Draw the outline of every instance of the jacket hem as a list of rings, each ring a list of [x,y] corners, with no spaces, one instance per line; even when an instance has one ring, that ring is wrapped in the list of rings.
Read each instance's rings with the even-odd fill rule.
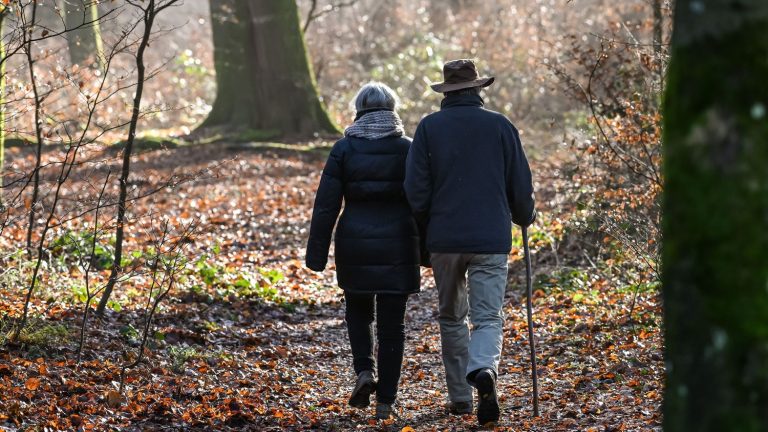
[[[420,289],[413,291],[407,291],[385,290],[359,290],[340,288],[345,292],[355,294],[380,294],[403,295],[409,295],[416,294],[420,293]]]
[[[506,249],[483,249],[468,247],[463,248],[459,247],[451,248],[430,248],[428,245],[427,249],[429,253],[458,253],[465,254],[469,253],[474,254],[509,254],[511,251],[511,247]]]

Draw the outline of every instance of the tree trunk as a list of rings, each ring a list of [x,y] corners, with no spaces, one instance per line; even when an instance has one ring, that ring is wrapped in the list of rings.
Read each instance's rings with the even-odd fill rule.
[[[656,64],[656,72],[658,75],[659,81],[663,87],[664,80],[664,28],[664,15],[662,9],[662,0],[653,0],[653,57]],[[658,100],[656,97],[654,100]]]
[[[202,127],[223,126],[235,129],[252,129],[265,137],[292,136],[310,137],[317,133],[338,133],[337,127],[330,120],[319,98],[300,27],[297,7],[294,0],[219,0],[210,2],[215,53],[214,57],[217,76],[217,96],[211,112]]]
[[[128,136],[123,151],[123,160],[119,185],[119,193],[115,237],[115,249],[113,262],[109,277],[96,311],[99,316],[103,316],[113,290],[123,270],[122,265],[123,244],[124,240],[129,182],[132,152],[139,120],[140,120],[142,99],[146,78],[146,66],[144,60],[146,50],[149,46],[155,18],[159,12],[156,8],[155,0],[149,0],[149,4],[143,10],[143,22],[144,26],[142,38],[135,57],[137,75],[136,88],[133,101],[132,115],[129,124]]]
[[[653,38],[654,52],[658,58],[662,50],[663,26],[662,0],[653,0]]]
[[[2,212],[4,207],[4,191],[3,186],[4,166],[5,158],[4,154],[5,138],[5,100],[6,78],[6,55],[5,42],[3,38],[5,27],[6,6],[0,6],[0,31],[0,118],[0,212]]]
[[[664,409],[664,431],[768,431],[768,170],[768,85],[764,79],[768,74],[768,4],[763,0],[726,1],[722,0],[679,0],[676,4],[672,52],[664,110],[665,185],[664,202],[663,290],[667,364]]]
[[[71,63],[79,65],[94,65],[101,69],[104,63],[103,46],[100,29],[98,8],[93,0],[63,0],[64,4],[63,12],[65,16],[65,24],[67,29],[73,29],[66,34]]]
[[[33,56],[33,48],[32,33],[37,21],[38,2],[34,1],[31,7],[31,19],[23,29],[24,33],[22,37],[23,50],[26,58],[32,92],[34,99],[34,114],[36,139],[35,164],[31,178],[33,187],[29,213],[26,242],[27,252],[31,254],[32,250],[32,237],[35,227],[37,216],[38,199],[40,190],[40,174],[42,158],[42,151],[44,143],[42,102],[43,100],[40,95],[37,78],[35,71],[35,60]],[[23,9],[20,16],[24,17]],[[22,18],[22,24],[27,19]]]

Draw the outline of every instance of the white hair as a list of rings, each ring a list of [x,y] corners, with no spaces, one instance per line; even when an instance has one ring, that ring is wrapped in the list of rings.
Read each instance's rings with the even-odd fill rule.
[[[381,109],[396,110],[399,104],[399,99],[395,92],[388,86],[380,82],[369,82],[360,89],[353,101],[354,107],[357,112],[374,109]]]

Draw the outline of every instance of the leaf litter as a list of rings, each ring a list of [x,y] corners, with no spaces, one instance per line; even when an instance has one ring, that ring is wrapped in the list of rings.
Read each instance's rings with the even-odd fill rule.
[[[213,167],[213,175],[185,183],[133,205],[132,214],[160,213],[175,223],[197,218],[204,229],[191,246],[194,254],[187,274],[155,317],[153,337],[145,352],[145,362],[128,372],[123,395],[116,388],[121,366],[135,358],[135,334],[142,322],[141,278],[123,284],[116,295],[122,310],[93,321],[87,330],[86,354],[81,365],[74,362],[75,337],[61,337],[42,345],[0,346],[0,429],[48,428],[55,430],[332,430],[455,431],[479,429],[473,416],[449,417],[440,353],[435,290],[430,271],[424,269],[422,293],[410,299],[407,314],[407,340],[396,419],[376,422],[372,410],[353,410],[345,403],[354,381],[343,313],[343,296],[335,284],[332,265],[321,275],[303,268],[303,253],[315,190],[326,154],[325,150],[295,151],[281,147],[242,151],[215,144],[143,153],[135,159],[134,170],[148,183],[159,183],[170,175]],[[534,297],[542,417],[532,418],[530,370],[523,292],[524,269],[518,249],[514,248],[505,310],[504,349],[498,384],[503,414],[496,431],[623,431],[660,430],[663,365],[659,297],[655,292],[639,293],[631,321],[627,317],[632,294],[613,285],[613,279],[594,274],[583,287],[554,278],[537,285]],[[47,302],[60,287],[52,287],[34,299],[33,308],[45,323],[65,326],[70,336],[79,328],[81,306],[59,301]],[[0,314],[15,315],[21,300],[19,287],[0,285]],[[128,241],[136,246],[146,241],[141,230],[132,227]],[[7,158],[24,160],[23,150],[11,149]],[[534,254],[545,255],[549,247],[534,244]],[[548,268],[540,267],[536,275],[548,279]],[[7,239],[22,238],[10,230]],[[83,185],[73,182],[66,187],[76,189]]]

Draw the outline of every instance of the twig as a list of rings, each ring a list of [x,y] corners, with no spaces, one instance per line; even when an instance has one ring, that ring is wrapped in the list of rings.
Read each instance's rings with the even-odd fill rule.
[[[27,289],[22,315],[16,329],[11,338],[12,341],[17,341],[22,331],[25,326],[28,315],[31,298],[38,281],[39,273],[42,262],[46,238],[47,234],[52,226],[52,222],[56,214],[57,207],[61,197],[61,190],[71,173],[78,155],[78,151],[82,148],[85,141],[86,134],[92,123],[97,105],[95,104],[90,107],[87,120],[78,142],[68,148],[62,163],[60,171],[56,180],[56,186],[51,207],[40,235],[37,247],[37,257],[31,280]],[[105,71],[99,85],[96,95],[95,100],[98,100],[104,89],[106,82],[114,56],[112,54],[105,65]],[[32,79],[33,83],[36,79],[33,73]]]
[[[123,247],[128,181],[130,170],[131,158],[136,135],[136,131],[140,114],[141,103],[143,94],[146,70],[144,60],[144,55],[150,41],[155,18],[159,12],[177,2],[177,0],[170,0],[165,3],[156,4],[155,0],[150,0],[146,8],[144,8],[132,1],[127,0],[127,2],[143,11],[144,30],[136,57],[137,75],[137,83],[127,141],[123,153],[123,164],[119,184],[119,195],[116,226],[116,238],[114,260],[110,275],[97,309],[97,314],[102,316],[106,307],[121,270],[122,251]]]
[[[306,33],[311,23],[315,20],[325,15],[335,11],[346,7],[350,7],[355,5],[360,0],[350,0],[328,5],[316,13],[315,11],[317,8],[317,0],[313,0],[308,14],[302,29],[303,33]]]
[[[34,67],[34,60],[32,54],[32,42],[27,35],[32,33],[36,22],[37,9],[38,5],[37,1],[33,1],[31,20],[28,25],[29,31],[22,25],[24,46],[24,50],[26,57],[34,99],[34,109],[35,131],[37,141],[35,166],[30,179],[33,183],[33,189],[30,207],[29,218],[26,240],[26,247],[28,254],[31,254],[32,232],[33,234],[35,224],[37,203],[39,192],[40,174],[43,140],[41,116],[42,105],[42,101],[40,97]],[[25,20],[24,8],[22,6],[20,16],[23,24]]]
[[[158,307],[174,286],[176,274],[181,267],[182,256],[180,250],[184,243],[184,239],[190,237],[195,229],[194,224],[188,225],[173,245],[166,253],[162,253],[162,244],[167,241],[169,233],[168,222],[164,221],[162,237],[158,241],[158,252],[154,259],[154,263],[149,266],[153,269],[146,307],[145,323],[141,342],[136,360],[121,367],[118,392],[122,395],[127,371],[137,366],[143,360],[145,347],[147,343],[152,321]],[[163,265],[163,277],[158,281],[158,270]],[[165,262],[165,256],[170,254],[174,258],[169,262]],[[152,302],[155,285],[159,288]]]
[[[86,292],[86,301],[84,307],[83,316],[81,326],[80,338],[77,351],[77,358],[76,363],[80,365],[82,352],[85,340],[85,334],[86,326],[89,315],[91,301],[98,294],[99,290],[92,293],[90,290],[90,273],[95,253],[96,246],[99,235],[98,234],[99,230],[98,226],[100,205],[111,175],[111,171],[109,171],[106,176],[105,180],[98,198],[95,211],[94,222],[93,237],[91,241],[91,248],[87,258],[88,259],[84,276],[84,280]]]

